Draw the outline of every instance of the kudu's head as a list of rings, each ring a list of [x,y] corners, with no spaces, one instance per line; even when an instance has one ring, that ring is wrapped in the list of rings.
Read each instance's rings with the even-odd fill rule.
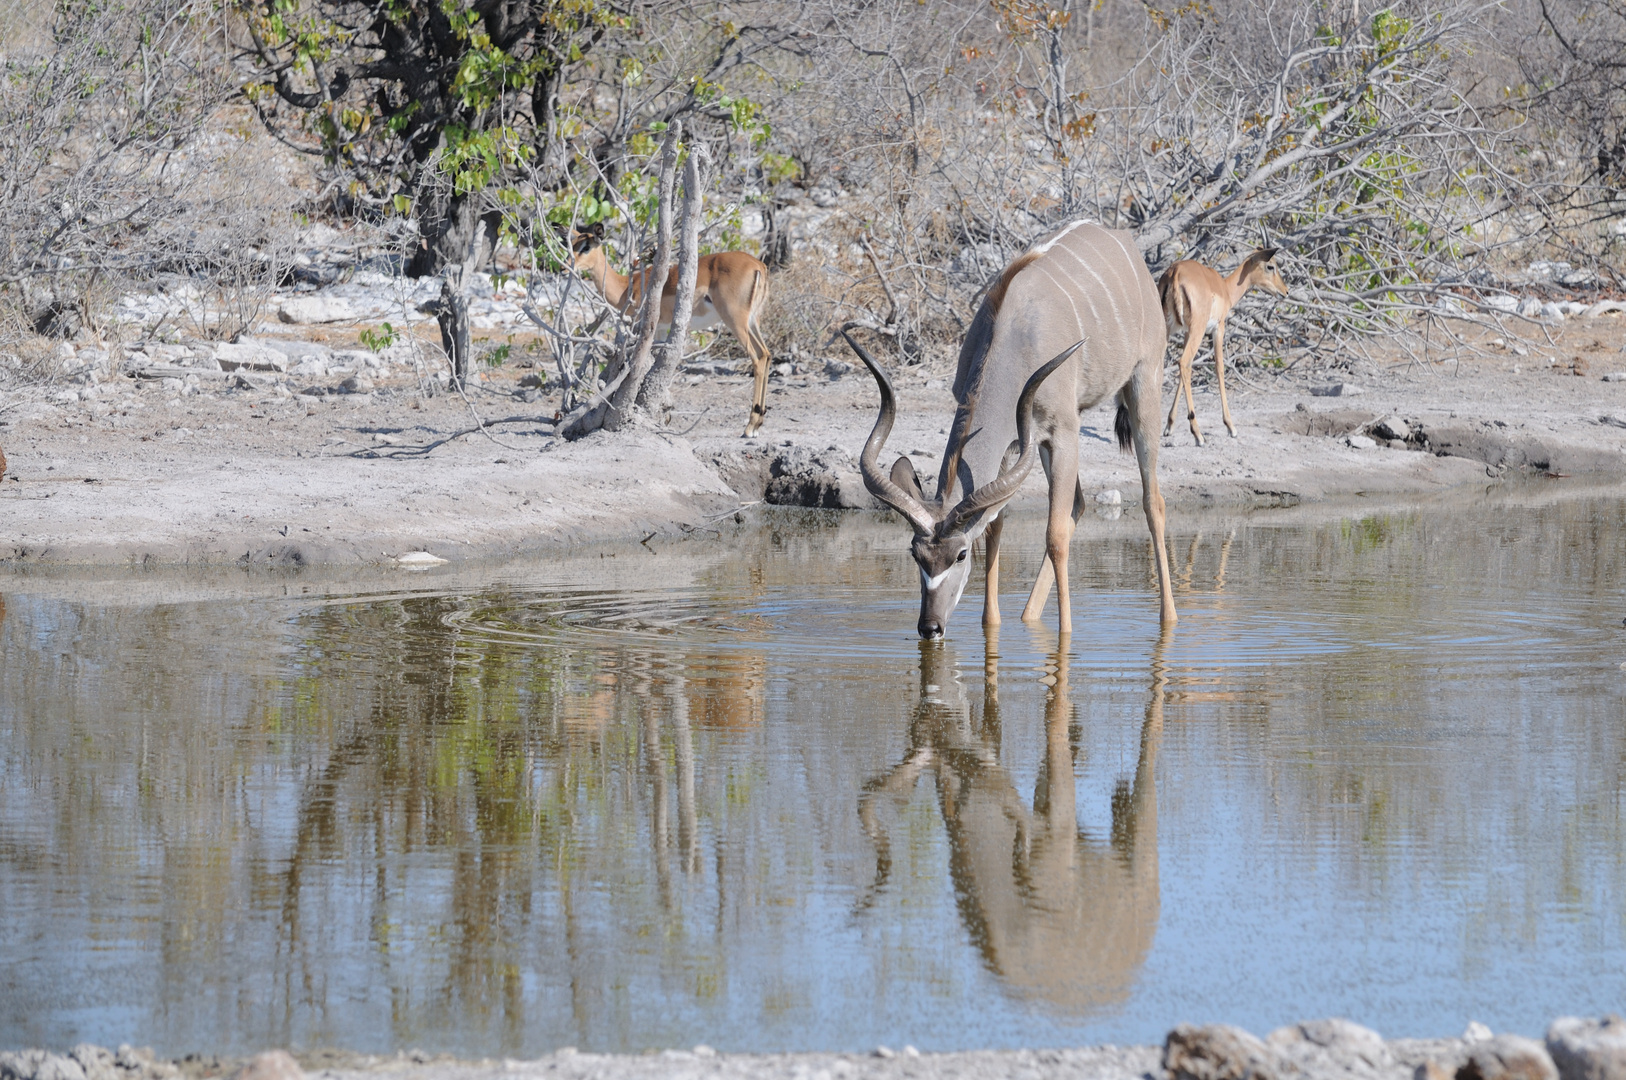
[[[1015,463],[950,507],[939,498],[929,503],[923,495],[913,464],[907,456],[899,456],[888,475],[881,472],[877,461],[896,419],[895,396],[888,377],[864,349],[842,329],[841,334],[875,377],[881,397],[879,416],[861,454],[861,469],[866,488],[906,519],[916,532],[910,549],[921,576],[921,608],[916,630],[923,639],[939,639],[970,578],[972,527],[985,519],[991,520],[1018,491],[1039,456],[1033,421],[1033,400],[1041,384],[1083,344],[1081,340],[1052,359],[1030,376],[1019,398],[1016,417],[1018,454]]]
[[[1278,248],[1265,248],[1256,250],[1244,260],[1243,271],[1240,279],[1244,289],[1256,286],[1262,287],[1280,296],[1288,295],[1289,290],[1279,271],[1276,260]]]

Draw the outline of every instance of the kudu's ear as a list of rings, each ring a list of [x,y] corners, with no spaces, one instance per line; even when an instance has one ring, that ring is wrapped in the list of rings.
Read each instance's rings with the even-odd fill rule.
[[[924,502],[923,496],[917,473],[911,459],[907,456],[900,456],[894,464],[890,472],[891,481],[917,501]]]

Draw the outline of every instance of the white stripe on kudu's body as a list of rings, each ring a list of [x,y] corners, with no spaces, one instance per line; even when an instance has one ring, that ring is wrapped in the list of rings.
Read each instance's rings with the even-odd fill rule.
[[[1068,543],[1084,502],[1079,477],[1079,413],[1116,394],[1115,430],[1122,448],[1134,448],[1142,478],[1148,526],[1153,537],[1164,626],[1176,622],[1164,535],[1164,505],[1155,477],[1161,372],[1166,335],[1157,291],[1144,262],[1124,235],[1078,220],[1040,241],[1011,263],[991,286],[963,341],[953,393],[959,407],[942,459],[935,500],[927,500],[907,456],[884,475],[876,462],[895,419],[895,398],[885,373],[850,336],[848,341],[874,374],[881,393],[881,411],[860,460],[867,488],[909,520],[916,533],[911,550],[922,575],[922,603],[918,629],[923,638],[939,637],[970,576],[970,546],[979,537],[987,537],[985,625],[998,624],[998,556],[1003,510],[1037,461],[1042,461],[1050,483],[1046,560],[1022,616],[1038,619],[1054,581],[1058,594],[1060,631],[1072,631],[1067,569]]]

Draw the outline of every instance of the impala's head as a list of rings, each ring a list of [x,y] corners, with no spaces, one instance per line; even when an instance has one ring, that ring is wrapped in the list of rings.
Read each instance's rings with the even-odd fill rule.
[[[875,377],[881,396],[880,414],[861,456],[861,468],[867,490],[901,514],[915,530],[911,551],[921,577],[921,608],[916,630],[924,640],[943,637],[949,616],[959,601],[970,578],[972,531],[979,522],[992,519],[1016,493],[1037,460],[1037,440],[1033,438],[1033,399],[1042,382],[1074,353],[1082,341],[1052,359],[1029,378],[1019,398],[1017,409],[1017,457],[1014,464],[952,506],[926,501],[911,459],[900,455],[887,476],[879,472],[879,456],[895,420],[895,396],[886,374],[860,345],[843,330],[842,335]]]
[[[1289,290],[1279,271],[1276,257],[1278,248],[1262,248],[1251,253],[1244,262],[1243,273],[1241,279],[1245,287],[1260,286],[1280,296],[1288,295]]]
[[[592,275],[606,263],[606,256],[603,247],[605,228],[603,222],[598,222],[579,229],[561,230],[561,239],[565,240],[569,249],[568,262],[570,269]]]

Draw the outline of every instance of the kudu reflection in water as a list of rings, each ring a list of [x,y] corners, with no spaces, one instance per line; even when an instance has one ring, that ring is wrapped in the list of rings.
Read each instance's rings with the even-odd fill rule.
[[[1045,746],[1030,812],[1000,761],[1001,725],[998,691],[997,633],[987,637],[984,696],[978,717],[956,675],[950,649],[938,641],[920,643],[920,698],[910,721],[907,752],[899,765],[867,782],[859,798],[859,816],[877,851],[877,879],[859,910],[869,907],[890,873],[890,846],[876,805],[887,796],[902,809],[922,774],[933,776],[950,846],[950,868],[960,914],[986,965],[1011,991],[1075,1015],[1095,1013],[1126,999],[1152,944],[1160,914],[1155,773],[1167,680],[1162,655],[1168,635],[1156,647],[1134,779],[1121,779],[1113,796],[1110,840],[1093,839],[1077,824],[1074,773],[1076,742],[1068,677],[1069,637],[1061,635],[1046,671]]]

